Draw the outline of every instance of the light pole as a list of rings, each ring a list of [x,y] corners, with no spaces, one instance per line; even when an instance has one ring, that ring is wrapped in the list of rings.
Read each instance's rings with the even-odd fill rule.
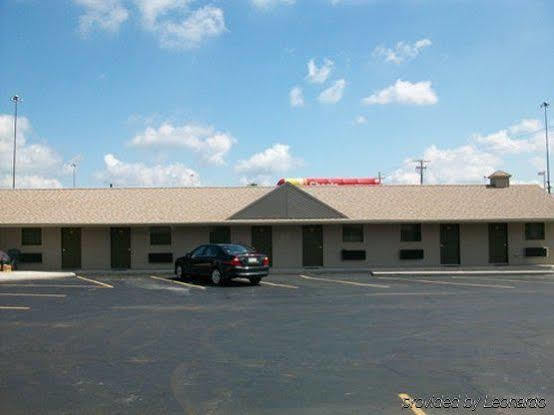
[[[69,165],[71,166],[73,170],[72,174],[73,182],[73,188],[77,187],[76,186],[75,171],[76,173],[76,162],[75,164],[74,162]]]
[[[14,95],[11,99],[12,102],[14,102],[14,141],[13,152],[12,175],[12,188],[15,189],[16,159],[16,154],[17,132],[17,122],[18,108],[18,104],[23,100],[18,95]]]
[[[546,171],[543,170],[537,173],[540,177],[541,175],[543,179],[543,188],[546,192]]]
[[[549,144],[548,131],[547,109],[550,105],[549,103],[545,101],[539,107],[544,108],[545,124],[545,129],[546,151],[546,161],[547,185],[547,189],[549,194],[551,193],[550,170]]]

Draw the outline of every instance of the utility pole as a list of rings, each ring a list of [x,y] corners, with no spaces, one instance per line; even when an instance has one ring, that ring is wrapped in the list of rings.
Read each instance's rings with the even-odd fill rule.
[[[69,165],[72,167],[73,171],[72,170],[73,180],[73,188],[77,187],[76,186],[76,168],[77,166],[75,162],[74,162]]]
[[[383,179],[383,177],[380,171],[378,173],[378,183],[381,184]]]
[[[429,160],[419,159],[418,160],[414,160],[414,162],[418,164],[416,167],[416,171],[419,171],[420,175],[420,185],[422,185],[424,180],[424,170],[428,169],[427,168],[426,163],[427,163],[431,162]]]
[[[542,170],[544,171],[541,171],[537,173],[538,175],[543,177],[543,188],[546,192],[546,171]]]
[[[15,178],[16,172],[16,156],[17,134],[17,123],[18,109],[18,105],[22,100],[18,95],[14,95],[11,99],[12,102],[14,102],[14,140],[13,151],[12,174],[12,189],[15,189],[16,182]]]
[[[539,107],[544,108],[545,126],[545,130],[546,152],[546,163],[547,185],[547,189],[549,194],[551,193],[550,170],[549,144],[548,132],[548,128],[547,109],[548,109],[550,105],[549,103],[545,101]]]

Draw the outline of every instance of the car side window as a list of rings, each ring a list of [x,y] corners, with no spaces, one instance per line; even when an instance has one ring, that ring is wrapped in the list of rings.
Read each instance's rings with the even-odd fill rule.
[[[201,246],[194,250],[191,254],[191,258],[197,258],[203,256],[206,250],[206,246]]]
[[[208,246],[206,250],[205,256],[208,257],[213,258],[217,257],[219,252],[219,248],[216,246]]]

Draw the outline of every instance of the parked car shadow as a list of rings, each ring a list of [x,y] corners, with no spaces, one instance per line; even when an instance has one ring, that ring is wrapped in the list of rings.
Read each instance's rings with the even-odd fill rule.
[[[207,287],[214,287],[215,285],[211,282],[209,278],[195,277],[188,277],[180,279],[175,276],[168,278],[169,279],[175,281]],[[260,285],[253,285],[246,279],[233,279],[226,282],[225,286],[221,288],[230,287],[256,287]]]

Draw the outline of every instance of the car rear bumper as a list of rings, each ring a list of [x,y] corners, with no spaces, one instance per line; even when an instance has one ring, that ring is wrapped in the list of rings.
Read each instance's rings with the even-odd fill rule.
[[[269,271],[269,267],[236,267],[228,270],[227,275],[229,278],[242,277],[264,277],[268,275]]]

